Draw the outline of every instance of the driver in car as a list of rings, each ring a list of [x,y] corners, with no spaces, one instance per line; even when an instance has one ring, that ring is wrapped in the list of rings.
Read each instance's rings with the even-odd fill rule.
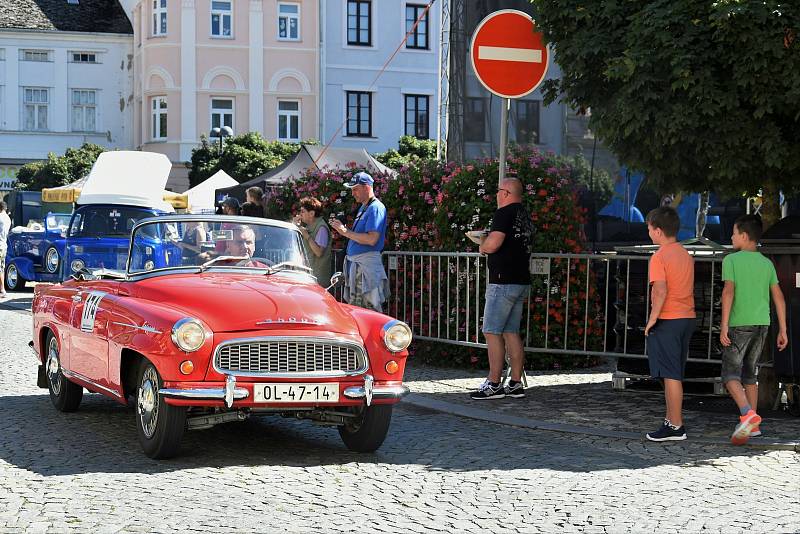
[[[234,239],[227,241],[225,250],[223,255],[230,256],[246,256],[251,259],[255,252],[255,233],[253,229],[247,226],[242,226],[233,229]]]
[[[255,252],[256,242],[256,235],[254,230],[248,226],[237,226],[232,229],[233,233],[233,239],[225,242],[225,250],[221,256],[229,256],[241,258],[245,257],[248,259],[232,260],[233,265],[240,266],[258,268],[268,268],[268,264],[253,258]]]

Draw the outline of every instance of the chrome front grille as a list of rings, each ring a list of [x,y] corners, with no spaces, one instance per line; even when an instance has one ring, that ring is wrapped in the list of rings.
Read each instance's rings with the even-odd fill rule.
[[[325,339],[293,337],[291,338],[265,338],[227,341],[218,347],[215,354],[214,366],[220,372],[246,375],[337,376],[362,373],[368,368],[364,349],[355,343],[338,342]]]

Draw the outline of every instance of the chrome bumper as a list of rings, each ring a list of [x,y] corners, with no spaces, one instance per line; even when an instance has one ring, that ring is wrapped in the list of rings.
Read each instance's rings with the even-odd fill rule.
[[[234,400],[240,400],[249,398],[249,391],[244,388],[236,388],[236,378],[228,374],[224,388],[195,388],[191,389],[163,388],[159,390],[159,395],[170,398],[202,400],[223,400],[227,408],[231,408]],[[406,385],[380,386],[374,387],[372,376],[366,375],[364,385],[347,387],[344,391],[344,396],[351,399],[365,399],[367,406],[371,405],[373,399],[399,399],[411,392]]]
[[[373,386],[374,381],[372,376],[366,374],[364,386],[353,386],[347,387],[344,391],[344,396],[353,399],[365,398],[367,406],[371,405],[373,399],[399,399],[407,395],[410,391],[408,387],[404,385],[382,386]]]
[[[227,408],[231,408],[234,400],[241,400],[249,397],[249,390],[242,388],[236,388],[236,379],[228,374],[224,388],[207,388],[179,389],[163,388],[159,390],[159,394],[165,397],[183,399],[206,400],[223,400]]]

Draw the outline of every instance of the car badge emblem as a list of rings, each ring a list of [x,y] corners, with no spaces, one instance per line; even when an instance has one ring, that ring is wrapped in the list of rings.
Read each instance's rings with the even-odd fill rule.
[[[262,321],[257,322],[256,325],[261,325],[284,324],[289,323],[298,324],[317,325],[321,325],[322,323],[318,321],[304,317],[298,318],[292,316],[285,318],[281,317],[275,318],[269,318]]]

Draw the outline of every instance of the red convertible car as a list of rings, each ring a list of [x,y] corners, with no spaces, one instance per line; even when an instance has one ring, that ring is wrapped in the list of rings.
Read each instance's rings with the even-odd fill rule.
[[[84,390],[102,394],[126,405],[132,397],[140,443],[147,456],[163,459],[177,454],[184,431],[266,414],[301,418],[336,427],[350,450],[372,452],[383,443],[389,427],[393,405],[409,392],[402,380],[412,332],[406,324],[372,311],[337,302],[313,277],[299,231],[290,223],[244,217],[177,215],[142,220],[132,231],[126,270],[81,270],[61,284],[36,286],[33,302],[33,348],[39,361],[38,386],[48,388],[52,404],[62,412],[77,410]],[[157,266],[142,260],[152,255],[153,236],[167,236],[171,243],[162,254],[181,254],[180,263],[173,257]]]

